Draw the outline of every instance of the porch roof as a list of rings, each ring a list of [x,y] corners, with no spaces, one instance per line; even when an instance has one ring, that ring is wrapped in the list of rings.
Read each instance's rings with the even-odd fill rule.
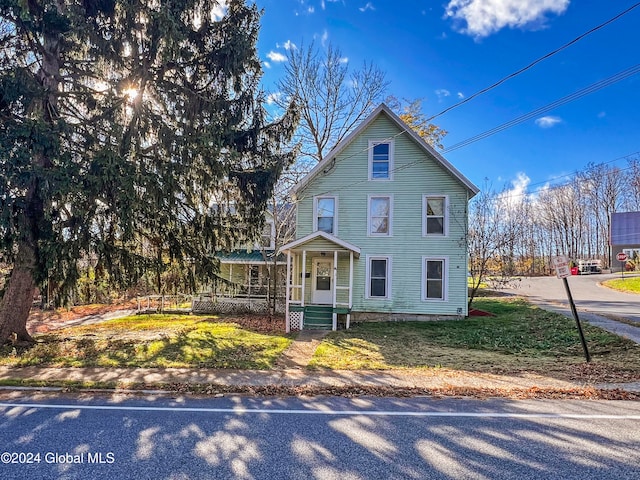
[[[223,253],[217,253],[216,256],[222,264],[258,264],[273,263],[274,259],[274,251],[269,251],[264,254],[260,251],[256,250],[251,251],[243,250],[232,250],[234,251]],[[277,264],[282,265],[286,264],[286,257],[280,253],[276,260]]]
[[[354,253],[355,258],[359,258],[361,251],[359,247],[330,234],[322,231],[317,231],[291,242],[281,247],[280,251],[286,253],[289,251],[300,250],[304,250],[304,246],[323,239],[327,246],[326,250],[331,251],[348,251]]]

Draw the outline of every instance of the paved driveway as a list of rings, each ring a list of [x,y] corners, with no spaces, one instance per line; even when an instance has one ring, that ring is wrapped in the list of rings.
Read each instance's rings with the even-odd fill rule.
[[[623,318],[640,323],[640,295],[620,292],[601,286],[600,282],[620,276],[615,274],[594,275],[572,276],[568,278],[570,289],[579,314],[580,318],[609,330],[613,331],[611,327],[615,328],[617,333],[640,342],[640,327],[634,327],[618,322],[610,322],[600,316],[612,318]],[[562,280],[555,277],[530,277],[524,278],[504,290],[513,293],[526,296],[534,303],[546,308],[570,315],[569,304],[566,291]]]

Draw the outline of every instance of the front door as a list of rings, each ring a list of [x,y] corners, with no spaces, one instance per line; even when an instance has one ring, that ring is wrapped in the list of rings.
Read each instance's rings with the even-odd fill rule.
[[[319,304],[333,304],[333,260],[329,258],[317,257],[319,258],[313,258],[312,279],[312,303]]]

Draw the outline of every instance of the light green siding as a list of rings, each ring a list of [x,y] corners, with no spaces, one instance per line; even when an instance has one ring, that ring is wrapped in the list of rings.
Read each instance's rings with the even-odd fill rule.
[[[337,237],[360,247],[361,255],[354,263],[353,311],[446,315],[467,314],[467,254],[466,245],[468,188],[456,177],[406,134],[401,134],[397,125],[385,115],[378,115],[337,157],[332,168],[326,168],[297,193],[297,237],[301,238],[313,231],[313,196],[318,195],[331,195],[337,197]],[[448,265],[447,301],[422,301],[423,270],[422,263],[425,256],[446,257]],[[391,257],[391,294],[389,299],[365,299],[365,274],[368,255],[382,255]],[[368,149],[370,140],[394,139],[393,181],[368,181]],[[448,199],[448,235],[444,237],[423,237],[423,195],[445,195]],[[368,235],[367,227],[368,199],[372,195],[387,195],[393,197],[392,237],[373,237]],[[339,271],[344,272],[344,260],[340,260]]]

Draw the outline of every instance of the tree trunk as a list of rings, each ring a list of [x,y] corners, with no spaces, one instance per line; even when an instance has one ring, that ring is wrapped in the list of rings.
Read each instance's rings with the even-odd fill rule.
[[[35,290],[35,286],[33,278],[33,270],[35,266],[35,252],[28,240],[24,240],[20,243],[17,257],[0,306],[0,345],[9,341],[34,343],[35,339],[27,332],[26,325]]]

